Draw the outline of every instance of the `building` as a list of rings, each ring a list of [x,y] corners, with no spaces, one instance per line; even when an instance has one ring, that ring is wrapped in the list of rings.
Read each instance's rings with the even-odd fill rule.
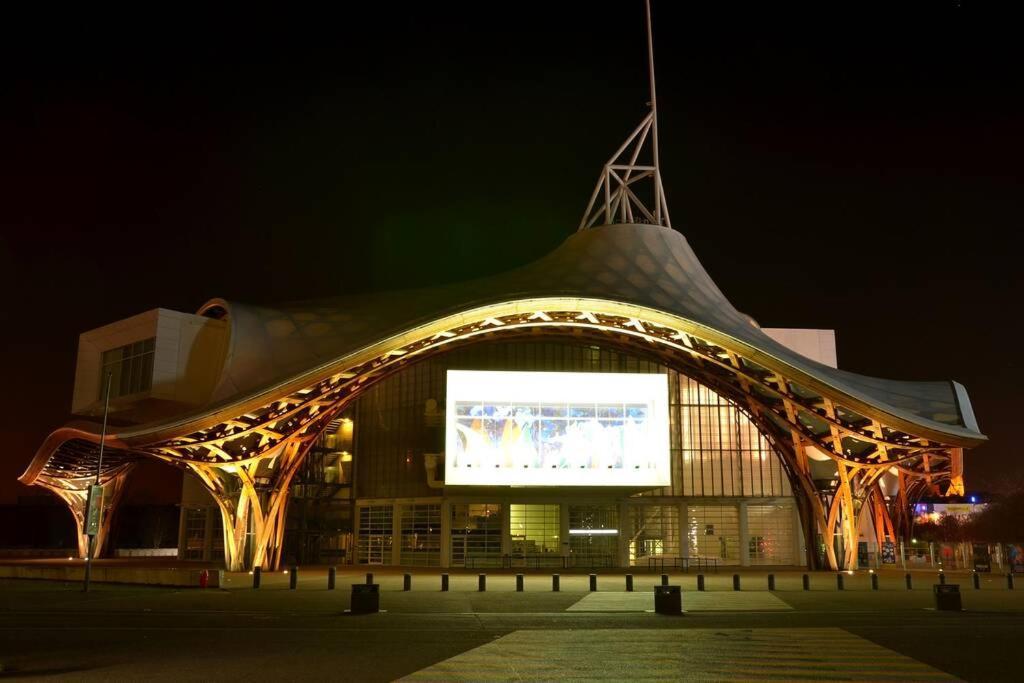
[[[264,307],[213,299],[193,314],[157,309],[81,335],[72,412],[90,419],[58,429],[46,439],[20,480],[48,488],[68,503],[78,527],[82,555],[88,490],[99,469],[108,521],[134,464],[147,457],[187,471],[181,529],[183,559],[224,558],[227,568],[276,567],[286,558],[429,566],[668,566],[683,561],[852,568],[871,556],[885,557],[909,528],[913,502],[921,496],[963,493],[963,451],[983,442],[965,388],[955,382],[901,382],[856,375],[836,368],[834,336],[830,331],[764,329],[729,303],[670,220],[658,165],[656,101],[652,84],[651,111],[604,168],[579,229],[552,253],[517,270],[461,285]],[[104,437],[100,421],[106,377],[111,378],[111,426]],[[107,525],[100,526],[96,546],[102,552]]]

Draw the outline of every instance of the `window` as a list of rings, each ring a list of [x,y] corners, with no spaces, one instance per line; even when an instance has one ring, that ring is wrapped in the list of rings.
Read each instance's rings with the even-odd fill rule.
[[[698,505],[688,507],[688,540],[690,557],[696,558],[717,559],[719,564],[730,565],[740,564],[739,512],[735,505]]]
[[[484,567],[501,565],[502,522],[502,510],[500,505],[488,504],[452,504],[451,509],[451,565],[455,567]]]
[[[679,507],[674,505],[631,506],[628,528],[629,558],[630,566],[647,565],[651,557],[680,557]]]
[[[561,520],[560,505],[511,504],[510,509],[511,548],[513,560],[523,560],[529,567],[531,559],[538,566],[546,561],[553,566],[561,566],[560,524]]]
[[[618,539],[618,513],[617,506],[569,506],[569,532],[570,551],[574,566],[613,566],[617,561]]]
[[[779,457],[748,416],[735,404],[703,385],[683,375],[675,375],[670,384],[671,411],[675,424],[672,443],[678,443],[678,451],[675,456],[682,486],[681,494],[687,496],[734,496],[751,497],[792,495],[790,484]]]
[[[185,512],[185,537],[184,560],[203,560],[206,541],[206,532],[207,510],[203,508],[188,508]]]
[[[102,368],[99,387],[100,399],[104,399],[107,377],[110,374],[110,397],[115,398],[139,393],[150,390],[152,386],[153,362],[155,351],[155,338],[150,338],[103,352],[101,359]]]
[[[381,565],[392,563],[393,506],[389,505],[359,507],[359,531],[357,553],[357,560],[359,564]]]
[[[440,504],[420,504],[416,505],[402,505],[401,510],[401,539],[400,562],[402,566],[436,566],[440,565],[441,509]]]
[[[748,547],[751,564],[768,565],[787,565],[796,563],[795,552],[794,506],[788,500],[786,503],[769,505],[747,505],[749,541]]]
[[[210,559],[215,561],[224,559],[224,535],[223,518],[218,508],[211,509],[212,521],[211,552]]]

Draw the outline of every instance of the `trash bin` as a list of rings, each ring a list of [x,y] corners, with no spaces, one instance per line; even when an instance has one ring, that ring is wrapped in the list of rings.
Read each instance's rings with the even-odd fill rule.
[[[379,584],[352,584],[351,603],[350,611],[354,614],[363,614],[379,612]]]
[[[959,588],[959,584],[934,584],[933,588],[937,610],[962,611],[962,602]]]
[[[655,607],[655,612],[659,614],[670,614],[679,615],[682,611],[682,604],[681,589],[679,585],[659,585],[654,587]]]

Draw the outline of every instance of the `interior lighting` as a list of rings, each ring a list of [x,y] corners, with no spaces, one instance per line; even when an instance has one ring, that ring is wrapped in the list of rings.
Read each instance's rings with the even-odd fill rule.
[[[619,533],[617,529],[569,529],[569,535],[616,535]]]

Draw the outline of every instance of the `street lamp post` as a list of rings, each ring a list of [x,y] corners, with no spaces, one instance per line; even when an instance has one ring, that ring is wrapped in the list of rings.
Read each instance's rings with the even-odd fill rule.
[[[108,415],[112,376],[112,372],[107,371],[104,397],[104,408],[95,483],[89,487],[85,523],[85,531],[88,537],[87,554],[85,561],[85,566],[83,592],[88,592],[90,587],[92,559],[96,539],[102,523],[103,501],[103,488],[101,484],[101,475]]]

